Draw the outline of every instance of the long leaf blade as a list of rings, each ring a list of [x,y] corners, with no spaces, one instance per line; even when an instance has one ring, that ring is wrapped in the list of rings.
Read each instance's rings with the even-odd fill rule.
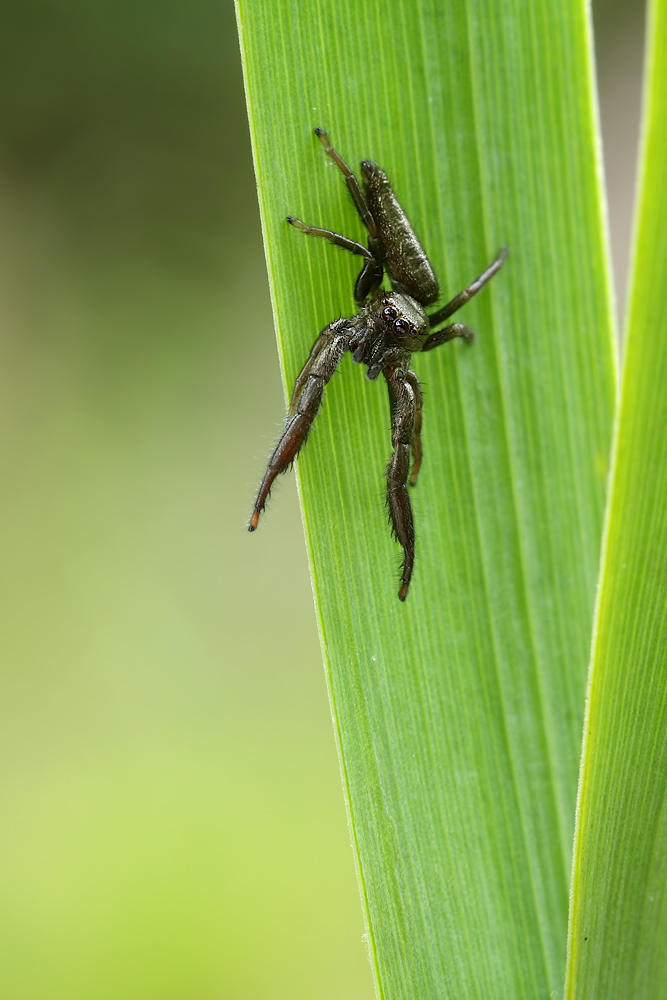
[[[646,83],[642,173],[621,402],[607,532],[592,660],[575,847],[566,996],[652,1000],[667,996],[667,759],[667,391],[667,300],[664,283],[667,261],[667,2],[654,0],[649,17],[649,62]]]
[[[460,317],[479,333],[473,350],[459,344],[414,360],[425,385],[425,465],[414,497],[419,545],[416,575],[406,607],[396,601],[398,553],[384,522],[382,474],[389,446],[385,398],[347,359],[335,378],[298,470],[333,711],[378,988],[383,997],[535,997],[562,985],[570,850],[583,699],[614,393],[614,364],[585,5],[577,0],[537,8],[523,0],[362,4],[350,0],[264,3],[240,0],[238,9],[260,200],[276,319],[288,387],[319,330],[334,317],[351,311],[355,261],[286,227],[286,213],[360,237],[360,226],[339,175],[312,135],[313,125],[324,125],[349,161],[371,156],[387,169],[449,295],[461,289],[507,243],[512,252],[506,268]]]

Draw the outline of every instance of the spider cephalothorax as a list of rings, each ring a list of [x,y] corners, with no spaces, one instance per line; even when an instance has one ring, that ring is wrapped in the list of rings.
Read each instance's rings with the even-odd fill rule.
[[[358,212],[369,233],[366,246],[332,231],[309,226],[289,215],[286,220],[304,233],[321,237],[365,259],[353,292],[361,310],[354,316],[333,321],[319,335],[295,384],[284,432],[272,456],[260,487],[248,530],[256,528],[276,476],[287,470],[305,441],[322,401],[324,389],[346,352],[350,350],[354,361],[367,366],[367,378],[374,381],[382,371],[389,390],[393,452],[387,470],[387,501],[392,529],[404,552],[399,599],[406,599],[414,565],[415,541],[412,509],[407,486],[415,486],[421,462],[422,393],[418,377],[409,369],[412,353],[428,351],[459,336],[471,344],[475,335],[466,326],[456,323],[434,330],[466,303],[500,269],[508,251],[504,248],[483,274],[442,308],[428,315],[423,308],[439,298],[439,288],[435,273],[384,173],[375,163],[362,160],[363,193],[353,172],[330,144],[327,134],[321,129],[315,130],[326,150],[342,172]],[[393,290],[380,288],[386,270]]]

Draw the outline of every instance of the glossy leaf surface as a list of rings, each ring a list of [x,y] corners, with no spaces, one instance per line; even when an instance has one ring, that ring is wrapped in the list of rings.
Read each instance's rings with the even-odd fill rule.
[[[458,317],[478,333],[474,348],[457,342],[413,360],[424,387],[424,466],[413,496],[418,545],[415,575],[406,606],[397,601],[399,552],[386,524],[383,474],[390,448],[386,393],[381,383],[369,384],[348,356],[327,390],[326,403],[297,466],[334,721],[378,989],[383,998],[536,998],[563,986],[570,859],[586,672],[601,534],[614,395],[612,324],[586,8],[581,0],[535,5],[524,0],[372,3],[238,0],[239,23],[268,266],[286,385],[290,388],[319,330],[335,317],[351,313],[358,261],[285,225],[287,213],[360,239],[364,234],[341,177],[312,133],[316,125],[326,126],[337,149],[353,165],[366,156],[385,167],[449,298],[483,270],[503,244],[512,250],[504,270]],[[250,545],[272,529],[269,511]]]

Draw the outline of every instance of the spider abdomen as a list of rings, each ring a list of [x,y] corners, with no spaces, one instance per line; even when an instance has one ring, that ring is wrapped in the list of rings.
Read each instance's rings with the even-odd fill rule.
[[[408,294],[424,305],[434,303],[439,296],[439,284],[428,258],[396,196],[384,171],[374,162],[363,160],[361,165],[367,201],[382,238],[382,255],[384,264],[395,289]]]

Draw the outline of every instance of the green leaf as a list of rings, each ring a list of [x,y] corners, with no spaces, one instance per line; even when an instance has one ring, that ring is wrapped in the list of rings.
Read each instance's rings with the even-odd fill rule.
[[[589,688],[575,848],[567,985],[569,999],[595,997],[650,1000],[667,996],[667,714],[667,298],[665,291],[667,260],[667,2],[656,0],[650,10],[642,169],[621,403]]]
[[[332,319],[354,312],[352,289],[359,261],[284,224],[286,213],[362,239],[362,228],[341,177],[313,134],[313,126],[326,126],[338,151],[353,164],[368,156],[385,167],[449,297],[468,284],[506,243],[512,252],[501,273],[459,316],[478,333],[474,348],[457,342],[413,361],[424,388],[424,465],[413,497],[418,545],[415,575],[406,605],[397,601],[399,552],[386,524],[383,474],[390,448],[386,391],[345,357],[297,467],[334,722],[378,994],[387,998],[492,997],[496,1000],[546,996],[563,984],[569,872],[585,682],[599,553],[615,385],[609,272],[600,189],[589,31],[584,0],[536,4],[523,0],[399,0],[361,4],[348,0],[238,0],[238,14],[264,237],[286,388],[290,388],[318,332]]]

